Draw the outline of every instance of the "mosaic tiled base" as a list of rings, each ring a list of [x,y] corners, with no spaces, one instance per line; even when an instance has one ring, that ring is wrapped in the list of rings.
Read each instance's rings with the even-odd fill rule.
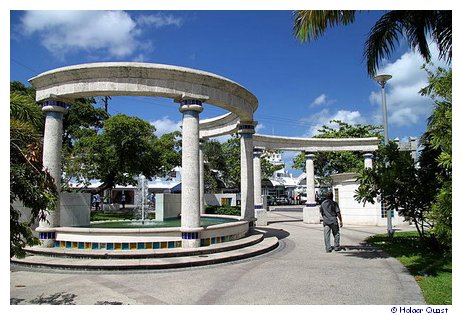
[[[106,243],[84,242],[61,241],[55,240],[55,247],[62,248],[71,249],[94,250],[133,250],[156,249],[163,249],[182,248],[182,241],[174,241],[152,242],[143,242],[131,243],[127,242],[117,243]],[[201,246],[209,246],[209,245],[221,243],[237,239],[237,235],[232,235],[230,236],[225,236],[209,238],[205,239],[201,239]]]

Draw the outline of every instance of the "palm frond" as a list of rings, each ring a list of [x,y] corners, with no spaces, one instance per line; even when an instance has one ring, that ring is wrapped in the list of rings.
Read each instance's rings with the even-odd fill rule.
[[[416,49],[426,62],[430,62],[432,57],[430,49],[428,45],[428,38],[431,37],[436,43],[440,51],[440,58],[444,58],[450,61],[452,54],[452,15],[451,11],[414,10],[410,11],[399,10],[397,11],[391,11],[383,15],[376,23],[368,34],[368,38],[365,44],[363,56],[366,61],[367,69],[369,75],[374,76],[382,59],[390,57],[401,37],[405,37],[411,49]]]
[[[293,29],[295,37],[299,39],[302,42],[314,40],[323,35],[327,28],[341,24],[346,25],[353,23],[355,19],[355,15],[356,11],[352,10],[302,10],[294,12],[294,24]]]
[[[374,76],[381,60],[390,56],[395,49],[395,44],[398,43],[400,36],[402,36],[402,17],[394,11],[392,11],[383,15],[376,23],[369,32],[364,49],[363,56],[366,61],[367,71],[370,76]]]
[[[10,92],[10,118],[22,121],[28,122],[38,130],[40,130],[43,128],[44,116],[40,108],[36,103],[34,99],[29,96],[16,91],[12,91],[14,92]]]

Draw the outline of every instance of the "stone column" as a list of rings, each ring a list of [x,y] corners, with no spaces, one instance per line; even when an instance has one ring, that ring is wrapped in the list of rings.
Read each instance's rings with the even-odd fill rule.
[[[371,153],[366,153],[362,156],[364,156],[364,164],[365,168],[372,168],[373,166],[373,154]]]
[[[203,110],[201,101],[188,99],[180,101],[180,111],[183,115],[182,124],[182,186],[181,209],[181,222],[182,242],[182,247],[187,248],[196,247],[200,247],[200,232],[202,229],[200,225],[200,206],[199,151],[199,113]]]
[[[316,203],[315,196],[315,187],[314,164],[314,153],[305,152],[306,164],[306,191],[307,199],[306,204],[303,210],[303,219],[304,223],[320,223],[320,217],[319,208]]]
[[[254,185],[253,158],[253,135],[255,132],[255,122],[251,121],[251,122],[240,122],[238,132],[241,136],[241,140],[240,144],[241,150],[241,218],[249,221],[251,226],[253,226],[255,221],[254,198],[253,183]]]
[[[203,147],[206,140],[207,139],[200,139],[199,144],[199,177],[200,197],[200,214],[205,214],[205,210],[204,185],[204,164]]]
[[[55,236],[54,227],[60,226],[60,194],[61,186],[62,164],[62,145],[63,123],[63,116],[67,111],[66,105],[64,102],[53,100],[48,100],[43,103],[42,111],[46,113],[43,146],[43,167],[48,170],[53,179],[58,191],[58,196],[55,209],[47,209],[46,221],[40,221],[39,226],[36,230],[39,234],[39,238],[43,247],[54,247]]]
[[[253,157],[254,179],[254,195],[255,209],[259,209],[262,208],[263,202],[262,203],[261,184],[261,157],[263,150],[258,148],[254,148],[253,153]]]
[[[264,209],[263,204],[262,194],[261,187],[261,157],[263,150],[259,148],[254,148],[253,153],[253,158],[254,180],[254,194],[255,210],[256,226],[267,226],[267,216],[266,209]]]

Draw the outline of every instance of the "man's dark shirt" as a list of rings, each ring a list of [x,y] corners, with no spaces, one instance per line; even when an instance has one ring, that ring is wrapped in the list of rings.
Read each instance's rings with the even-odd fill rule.
[[[337,223],[337,214],[341,212],[340,211],[338,204],[334,201],[330,199],[327,199],[322,202],[321,207],[321,211],[323,219],[323,223],[328,225],[332,224]]]

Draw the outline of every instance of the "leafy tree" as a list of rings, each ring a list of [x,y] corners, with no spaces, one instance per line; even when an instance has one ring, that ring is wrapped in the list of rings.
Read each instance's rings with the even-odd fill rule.
[[[204,146],[204,155],[205,165],[204,170],[205,190],[208,192],[217,192],[218,190],[219,181],[223,182],[227,187],[232,187],[236,188],[240,187],[241,174],[240,163],[240,156],[241,152],[240,143],[240,137],[236,134],[222,144],[217,141],[207,141]],[[268,151],[264,150],[261,159],[261,163],[262,179],[270,177],[274,172],[283,167],[282,165],[274,165],[269,162],[267,155]]]
[[[222,148],[224,155],[226,165],[223,174],[223,178],[227,187],[240,187],[241,180],[240,161],[241,152],[240,145],[240,138],[237,134],[233,134],[227,141],[222,144]]]
[[[397,144],[393,142],[389,142],[386,146],[380,146],[377,152],[374,167],[370,169],[363,169],[358,172],[358,178],[359,186],[355,193],[355,199],[359,202],[369,202],[374,204],[377,197],[391,209],[395,210],[402,216],[414,223],[422,240],[425,240],[425,233],[432,225],[428,218],[428,214],[430,210],[435,190],[435,182],[430,179],[435,176],[435,165],[431,156],[431,151],[422,152],[422,158],[425,162],[420,169],[415,168],[415,163],[410,154],[404,151],[399,151]]]
[[[366,61],[368,75],[374,76],[378,68],[380,60],[391,56],[396,44],[403,39],[407,40],[410,48],[416,49],[428,63],[431,59],[431,55],[427,40],[432,40],[437,44],[439,51],[439,58],[444,59],[450,62],[452,58],[452,11],[428,10],[394,10],[385,13],[375,24],[370,31],[366,40],[363,55]],[[340,24],[345,25],[354,23],[357,11],[351,10],[303,10],[294,12],[294,22],[293,29],[296,37],[302,42],[315,40],[324,34],[327,28]]]
[[[74,145],[74,156],[69,162],[70,174],[86,182],[94,178],[103,182],[98,191],[112,188],[117,184],[124,185],[135,184],[135,177],[141,173],[149,179],[156,175],[163,175],[179,164],[180,156],[174,149],[178,147],[178,143],[173,142],[174,135],[165,135],[159,139],[154,135],[155,127],[140,118],[119,114],[106,119],[101,133],[95,133],[80,138]]]
[[[435,100],[435,108],[428,122],[427,131],[421,139],[422,149],[419,158],[419,167],[415,167],[414,163],[408,154],[399,151],[395,143],[391,142],[386,146],[379,149],[373,169],[364,169],[359,172],[358,178],[360,185],[356,192],[355,200],[365,202],[374,202],[374,198],[381,196],[388,206],[415,223],[420,236],[422,240],[436,240],[446,249],[450,248],[452,237],[452,146],[452,115],[451,111],[452,97],[452,70],[438,69],[435,75],[429,71],[429,85],[420,92],[424,95],[428,95]]]
[[[436,178],[439,185],[436,194],[429,217],[434,224],[432,232],[434,232],[436,237],[441,244],[449,248],[451,247],[452,237],[452,69],[446,70],[439,67],[434,74],[427,69],[429,85],[420,91],[422,95],[430,96],[434,101],[434,109],[432,115],[429,117],[427,130],[423,137],[427,150],[432,150],[436,152],[437,156],[435,159],[441,169],[437,174]]]
[[[275,172],[283,168],[284,166],[283,164],[277,165],[272,164],[269,160],[268,157],[268,153],[280,153],[280,150],[264,150],[264,151],[261,156],[261,173],[262,179],[269,179],[274,173]]]
[[[105,120],[109,118],[109,115],[103,109],[94,107],[95,101],[93,98],[85,98],[81,99],[76,99],[74,103],[69,108],[63,119],[63,150],[67,155],[68,157],[72,155],[72,150],[76,141],[83,137],[92,135],[99,132],[102,128]]]
[[[346,151],[344,152],[319,152],[315,153],[315,158],[314,162],[315,174],[322,182],[329,182],[328,178],[331,174],[349,172],[354,172],[358,171],[364,167],[364,161],[363,152],[356,152]],[[338,127],[323,126],[318,130],[319,134],[314,136],[314,138],[352,138],[381,137],[381,130],[379,126],[355,124],[353,125],[337,120],[333,120],[329,123],[335,123]],[[304,154],[302,153],[295,156],[293,167],[300,170],[305,171],[306,167]]]
[[[43,116],[42,112],[27,89],[21,89],[21,84],[15,84],[13,90],[10,94],[10,257],[14,256],[21,257],[25,256],[24,247],[38,244],[38,240],[33,236],[30,227],[37,219],[45,220],[45,210],[54,208],[56,202],[57,192],[53,179],[49,173],[43,169],[41,147],[42,149]],[[18,201],[32,210],[29,218],[21,222],[21,212],[13,206],[14,201]]]
[[[210,140],[205,142],[203,147],[204,161],[204,188],[205,192],[210,193],[218,193],[219,186],[220,186],[219,182],[222,181],[223,176],[226,170],[226,161],[222,145],[218,141],[214,140]]]

